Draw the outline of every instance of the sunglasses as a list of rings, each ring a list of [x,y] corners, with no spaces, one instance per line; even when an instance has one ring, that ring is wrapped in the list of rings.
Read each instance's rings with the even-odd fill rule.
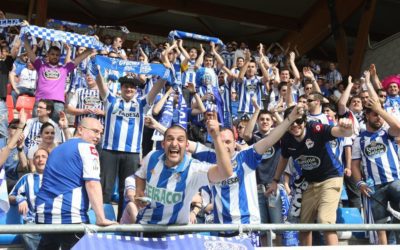
[[[304,123],[306,121],[304,119],[300,118],[296,120],[295,120],[292,125],[295,124],[300,125]]]
[[[310,103],[316,100],[311,99],[307,99],[307,102]]]
[[[238,126],[238,130],[246,128],[243,126]]]

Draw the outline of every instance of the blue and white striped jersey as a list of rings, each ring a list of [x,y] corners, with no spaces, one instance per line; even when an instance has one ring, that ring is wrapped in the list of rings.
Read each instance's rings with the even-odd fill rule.
[[[376,185],[389,183],[395,180],[398,180],[400,175],[399,160],[396,149],[395,141],[393,137],[389,135],[387,128],[382,128],[374,132],[363,131],[355,140],[352,149],[352,160],[358,159],[362,161],[362,165],[367,179],[369,177],[373,179]]]
[[[28,206],[29,210],[24,220],[26,221],[33,222],[35,221],[35,204],[36,196],[42,184],[43,175],[36,173],[28,173],[21,177],[16,184],[9,194],[15,196],[18,204],[23,201],[27,201]]]
[[[51,152],[47,161],[43,177],[42,186],[37,195],[36,202],[36,222],[47,224],[60,224],[83,223],[88,222],[88,218],[87,213],[89,205],[89,200],[85,185],[85,181],[100,181],[100,166],[98,153],[94,145],[90,144],[79,138],[74,138],[69,140],[57,147]]]
[[[186,155],[180,164],[172,168],[166,167],[164,163],[165,157],[163,150],[151,151],[144,159],[142,166],[135,174],[140,178],[146,180],[146,196],[151,198],[152,202],[138,213],[137,221],[141,224],[160,224],[164,225],[175,224],[189,224],[190,205],[193,197],[198,191],[200,187],[209,184],[208,175],[208,170],[212,165],[208,163],[198,161]]]
[[[43,123],[39,121],[38,117],[34,118],[32,118],[27,120],[26,126],[24,130],[25,144],[26,150],[29,150],[32,146],[37,145],[40,143],[40,130]],[[59,127],[53,120],[49,118],[48,122],[52,124],[54,126],[55,130],[55,142],[62,143],[65,141],[65,137],[62,130]]]
[[[69,102],[69,105],[78,109],[93,109],[91,110],[98,109],[103,110],[104,108],[103,102],[100,97],[99,91],[98,89],[78,88],[72,97]],[[86,117],[92,117],[98,119],[104,126],[104,116],[93,114],[82,114],[84,115],[79,115],[75,116],[75,125],[79,124],[82,119]]]
[[[238,87],[239,91],[238,90],[239,98],[239,103],[238,112],[253,114],[255,110],[251,100],[253,96],[257,96],[257,102],[260,107],[262,107],[261,99],[262,95],[262,82],[261,77],[257,76],[255,76],[250,79],[246,78],[245,76],[242,82],[243,83],[238,83]]]
[[[196,79],[195,62],[197,61],[193,60],[189,60],[188,62],[187,68],[183,73],[183,86],[187,86],[189,82],[194,84],[195,86],[196,84]]]
[[[227,179],[219,183],[211,185],[212,189],[212,193],[214,200],[214,206],[213,210],[214,216],[214,223],[233,224],[255,224],[260,223],[260,216],[257,193],[257,186],[255,170],[260,163],[262,156],[255,151],[253,147],[248,148],[236,153],[232,159],[233,175]],[[212,163],[216,163],[216,156],[215,151],[199,143],[193,155],[193,158]]]
[[[144,108],[147,103],[146,96],[139,98],[133,98],[127,102],[121,97],[117,97],[109,91],[106,98],[105,111],[106,111],[105,120],[105,130],[103,138],[103,143],[102,145],[103,149],[125,152],[138,153],[141,151],[141,144],[143,132],[144,120],[145,113],[144,112]]]

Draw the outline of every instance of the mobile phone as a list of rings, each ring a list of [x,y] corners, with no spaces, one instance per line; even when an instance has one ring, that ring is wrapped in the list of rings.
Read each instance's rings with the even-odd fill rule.
[[[143,203],[151,203],[152,199],[148,197],[138,197],[134,199],[141,201]]]

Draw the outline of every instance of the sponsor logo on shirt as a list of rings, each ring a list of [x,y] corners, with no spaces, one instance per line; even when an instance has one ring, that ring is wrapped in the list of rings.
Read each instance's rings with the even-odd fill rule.
[[[182,192],[171,191],[163,188],[154,187],[150,185],[147,182],[146,189],[147,197],[149,197],[153,201],[161,203],[165,205],[173,205],[182,202],[183,194]]]
[[[98,157],[98,153],[95,147],[94,146],[90,146],[90,152],[93,156],[94,155]]]
[[[44,72],[44,77],[48,80],[56,80],[60,79],[60,71],[59,73],[58,69],[46,69]]]
[[[316,156],[300,155],[295,161],[300,165],[302,169],[307,170],[311,170],[319,167],[321,162],[321,160],[317,157]]]
[[[338,144],[337,140],[335,139],[336,140],[329,141],[329,143],[331,147],[332,148],[336,148]]]
[[[367,157],[370,157],[375,158],[380,156],[381,155],[386,153],[387,149],[386,145],[383,144],[383,143],[372,141],[369,145],[365,147],[364,151]]]
[[[220,183],[223,186],[231,185],[239,182],[240,178],[239,180],[239,177],[235,176],[236,177],[232,177],[225,180]]]
[[[94,107],[101,103],[100,99],[96,96],[88,96],[84,98],[83,102],[86,107]]]
[[[139,112],[132,112],[130,111],[126,112],[122,110],[118,110],[117,114],[115,115],[120,116],[127,118],[139,118],[140,116]]]

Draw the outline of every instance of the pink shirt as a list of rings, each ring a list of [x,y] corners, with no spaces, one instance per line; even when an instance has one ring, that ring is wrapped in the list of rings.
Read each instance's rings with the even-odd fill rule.
[[[36,101],[39,101],[41,99],[45,99],[63,102],[65,102],[65,98],[64,94],[67,77],[68,73],[72,71],[75,67],[74,63],[70,62],[62,66],[55,66],[42,62],[42,60],[38,58],[35,61],[33,65],[37,71],[38,78],[38,82],[35,97],[36,95]]]

